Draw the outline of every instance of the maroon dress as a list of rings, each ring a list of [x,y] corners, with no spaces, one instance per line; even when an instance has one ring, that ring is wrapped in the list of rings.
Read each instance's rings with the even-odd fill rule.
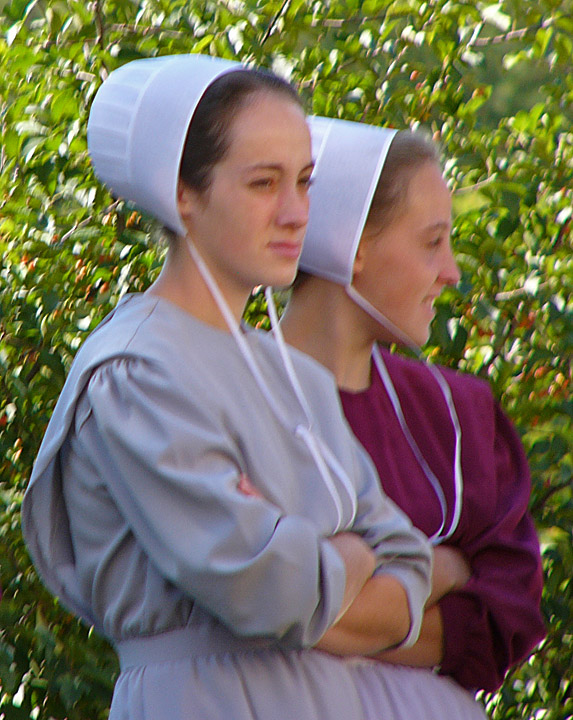
[[[441,673],[450,676],[465,688],[492,691],[499,687],[508,668],[524,659],[546,633],[540,607],[542,572],[538,538],[528,507],[531,486],[527,461],[517,432],[494,399],[487,383],[474,377],[441,368],[450,387],[462,430],[463,505],[457,529],[446,543],[462,549],[471,564],[472,578],[462,590],[448,594],[439,602],[444,622],[445,647]],[[430,536],[440,528],[442,514],[438,498],[407,442],[379,373],[373,363],[371,385],[367,390],[356,393],[341,391],[342,404],[350,425],[375,462],[385,491],[410,517],[414,524]],[[445,526],[449,527],[454,501],[453,460],[455,437],[446,404],[437,383],[423,363],[382,350],[382,355],[399,398],[408,427],[426,460],[442,486],[448,509]]]

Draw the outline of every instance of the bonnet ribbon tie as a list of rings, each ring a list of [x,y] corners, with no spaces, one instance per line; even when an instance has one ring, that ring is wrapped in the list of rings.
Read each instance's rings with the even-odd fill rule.
[[[420,347],[388,318],[362,296],[352,285],[348,284],[345,289],[350,298],[375,320],[389,331],[401,342],[414,351],[436,381],[446,404],[455,435],[455,442],[453,468],[454,472],[454,505],[450,525],[447,531],[442,534],[446,522],[447,504],[441,485],[427,462],[407,425],[397,393],[378,347],[374,345],[373,358],[391,401],[402,431],[416,459],[437,496],[443,518],[438,529],[429,539],[436,546],[452,536],[458,526],[461,514],[463,498],[463,474],[461,464],[461,427],[449,386],[441,371],[429,362],[423,355]]]
[[[338,518],[335,530],[333,534],[352,524],[357,510],[357,502],[355,490],[347,474],[334,455],[322,440],[312,429],[313,419],[310,408],[301,387],[281,332],[276,322],[273,331],[281,358],[291,385],[303,410],[308,427],[300,424],[294,430],[294,434],[305,443],[319,471],[321,477],[334,503]],[[186,240],[189,251],[213,297],[253,377],[275,416],[292,433],[292,426],[286,414],[266,382],[251,348],[230,309],[216,281],[204,260],[189,236]],[[343,519],[343,507],[340,495],[332,478],[332,472],[341,481],[350,499],[353,513],[346,524]],[[277,320],[276,309],[269,287],[267,298],[270,314]]]
[[[296,430],[297,434],[305,441],[318,465],[318,456],[322,457],[330,469],[342,483],[349,497],[352,507],[352,520],[355,516],[357,511],[357,501],[355,489],[348,475],[332,451],[319,435],[313,432],[313,415],[301,386],[297,375],[280,326],[271,287],[266,287],[265,294],[273,334],[286,371],[293,389],[306,416],[308,427],[298,426]],[[328,478],[323,474],[323,479],[329,488],[334,501],[338,508],[340,501],[340,497],[334,486],[330,473],[328,473]],[[340,528],[341,517],[340,513],[341,509],[340,504],[338,532]]]

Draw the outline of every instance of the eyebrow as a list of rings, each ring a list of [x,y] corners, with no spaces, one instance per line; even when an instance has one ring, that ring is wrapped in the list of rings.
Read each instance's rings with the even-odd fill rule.
[[[437,222],[432,224],[425,227],[423,231],[431,231],[441,229],[447,229],[451,228],[452,224],[451,222],[439,221]]]
[[[284,171],[284,166],[279,163],[259,163],[247,167],[246,169],[249,173],[251,171],[268,170],[280,172]],[[308,170],[314,170],[315,165],[314,162],[310,162],[299,171],[302,172]]]

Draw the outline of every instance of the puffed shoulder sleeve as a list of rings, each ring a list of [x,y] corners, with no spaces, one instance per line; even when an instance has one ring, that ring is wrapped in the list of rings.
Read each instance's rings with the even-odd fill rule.
[[[445,649],[441,672],[453,676],[462,686],[493,691],[502,683],[508,668],[524,659],[546,634],[540,608],[542,585],[542,571],[539,544],[533,521],[528,511],[530,492],[530,477],[526,457],[519,437],[514,427],[492,397],[489,447],[482,447],[482,453],[491,457],[489,477],[480,477],[476,491],[484,494],[491,485],[493,500],[487,522],[475,526],[473,535],[466,543],[464,549],[470,561],[473,576],[462,590],[445,596],[440,602],[445,632]],[[486,515],[483,509],[475,513],[476,518]],[[483,427],[481,435],[486,438]]]
[[[431,589],[432,551],[426,536],[413,526],[409,518],[381,489],[380,481],[370,457],[360,444],[356,440],[356,461],[359,467],[359,476],[363,478],[363,484],[358,497],[358,509],[354,527],[357,532],[363,533],[363,537],[376,552],[377,562],[376,574],[390,574],[400,582],[406,591],[410,613],[410,629],[401,646],[408,647],[415,643],[419,635],[425,604]]]
[[[338,615],[344,594],[345,572],[341,558],[327,541],[319,537],[312,523],[301,516],[286,515],[268,501],[248,498],[236,490],[242,462],[235,435],[225,427],[225,417],[205,395],[199,382],[193,394],[176,387],[167,370],[138,359],[118,359],[99,367],[90,379],[87,391],[88,411],[80,423],[95,423],[101,449],[93,460],[110,493],[137,540],[161,574],[239,635],[276,637],[288,646],[314,645]]]

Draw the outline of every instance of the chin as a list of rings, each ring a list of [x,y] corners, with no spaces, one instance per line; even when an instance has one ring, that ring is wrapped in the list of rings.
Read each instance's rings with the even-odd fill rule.
[[[411,332],[406,331],[411,338],[417,345],[421,346],[425,345],[428,341],[430,336],[430,329],[428,328],[423,329],[417,328],[418,329],[412,328]]]
[[[431,318],[428,318],[427,314],[418,318],[412,317],[411,319],[413,322],[408,329],[407,325],[404,329],[412,339],[418,346],[423,346],[428,342],[431,332],[431,320],[433,320],[433,312]]]
[[[409,340],[419,347],[421,347],[426,344],[429,338],[430,334],[429,328],[409,327],[406,325],[399,326],[399,328]],[[393,341],[400,345],[405,345],[404,341],[393,339]]]
[[[426,322],[418,321],[409,314],[405,317],[403,312],[403,315],[393,317],[389,312],[385,313],[381,311],[383,317],[387,318],[389,325],[384,325],[378,320],[376,320],[376,326],[375,337],[378,342],[387,343],[394,343],[405,347],[412,343],[418,346],[422,346],[428,341],[430,334],[430,327]],[[403,336],[396,335],[392,328],[393,325]],[[414,320],[414,324],[409,324]]]
[[[271,286],[274,288],[286,288],[290,286],[293,282],[296,276],[297,270],[297,265],[291,271],[285,272],[277,273],[270,277],[266,284]]]

